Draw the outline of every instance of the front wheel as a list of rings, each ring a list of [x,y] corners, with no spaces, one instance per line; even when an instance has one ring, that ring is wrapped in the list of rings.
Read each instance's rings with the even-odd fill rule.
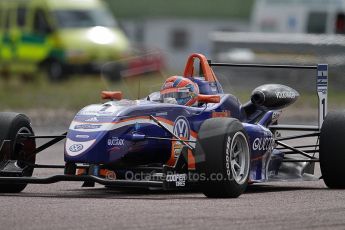
[[[248,182],[250,167],[250,152],[246,133],[241,123],[237,119],[231,118],[214,118],[207,120],[201,125],[198,136],[198,141],[196,147],[196,168],[201,179],[200,184],[202,192],[208,197],[219,198],[235,198],[241,195],[246,189]]]
[[[328,113],[324,121],[321,129],[320,138],[320,157],[320,166],[323,179],[325,183],[329,188],[336,189],[345,189],[345,178],[344,180],[345,172],[345,144],[344,140],[345,132],[345,111],[340,111],[338,112],[332,112]]]
[[[65,70],[65,66],[59,61],[54,59],[47,62],[45,67],[49,80],[53,82],[57,82],[67,78],[67,73]]]
[[[36,148],[36,144],[34,139],[26,139],[26,140],[19,138],[19,134],[23,134],[34,135],[33,131],[31,127],[29,118],[22,114],[6,112],[0,114],[0,147],[4,145],[4,140],[10,141],[9,148],[4,149],[3,147],[0,153],[0,163],[9,160],[18,160],[18,166],[21,167],[20,163],[26,163],[35,164],[35,156],[33,153]],[[0,186],[0,193],[17,193],[22,191],[27,185],[26,183],[10,184],[2,183]],[[29,166],[24,172],[24,176],[32,176],[33,168]]]

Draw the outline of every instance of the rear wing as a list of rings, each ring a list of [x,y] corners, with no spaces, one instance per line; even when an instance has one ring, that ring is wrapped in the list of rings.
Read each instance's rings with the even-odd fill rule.
[[[303,126],[299,127],[304,130],[307,129],[314,130],[320,130],[325,117],[327,113],[327,104],[328,82],[328,64],[308,65],[277,65],[255,64],[244,64],[222,63],[212,63],[209,59],[209,65],[211,66],[227,67],[225,66],[232,67],[259,68],[292,69],[306,69],[315,70],[316,82],[316,90],[318,97],[318,127],[316,128]],[[275,126],[276,129],[290,129],[289,125],[283,125],[282,127],[278,127],[279,125]],[[293,125],[292,129],[296,129],[297,127]]]

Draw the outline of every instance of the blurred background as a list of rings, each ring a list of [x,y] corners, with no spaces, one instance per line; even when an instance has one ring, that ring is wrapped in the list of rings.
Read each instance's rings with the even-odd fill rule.
[[[329,108],[344,108],[345,66],[345,0],[248,0],[244,1],[232,0],[178,0],[171,2],[159,0],[8,0],[0,0],[0,111],[23,111],[34,118],[35,122],[51,125],[52,118],[59,125],[68,123],[76,111],[88,104],[101,102],[99,95],[101,90],[122,90],[127,98],[134,99],[144,97],[151,92],[159,90],[165,78],[171,75],[182,75],[187,57],[192,53],[202,53],[215,62],[287,64],[300,64],[304,65],[327,63],[330,71]],[[287,111],[286,120],[313,122],[317,118],[316,71],[224,68],[214,68],[226,92],[235,94],[243,104],[249,100],[251,92],[257,86],[267,83],[279,83],[289,85],[297,90],[303,95],[297,104]]]

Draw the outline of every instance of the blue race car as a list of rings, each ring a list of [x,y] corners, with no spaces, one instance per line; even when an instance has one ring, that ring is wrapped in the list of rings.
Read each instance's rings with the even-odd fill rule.
[[[155,92],[140,100],[130,100],[122,99],[122,92],[102,91],[102,98],[109,100],[103,104],[88,105],[77,113],[67,132],[58,136],[36,136],[31,128],[29,118],[22,114],[12,113],[0,113],[0,192],[21,192],[28,183],[47,184],[62,181],[82,181],[84,186],[94,186],[95,182],[110,187],[136,187],[170,189],[186,189],[197,188],[208,197],[237,197],[244,192],[248,184],[261,182],[297,179],[308,180],[313,179],[314,167],[315,162],[320,162],[323,180],[329,188],[345,188],[345,180],[342,179],[345,174],[345,156],[342,152],[345,147],[342,137],[345,133],[345,113],[339,112],[326,114],[327,103],[328,65],[305,66],[236,64],[213,63],[200,54],[192,54],[188,60],[183,76],[172,76],[166,80],[160,92]],[[287,86],[276,84],[268,84],[257,87],[253,92],[249,102],[242,105],[234,95],[224,93],[222,87],[213,71],[212,66],[316,69],[317,75],[317,88],[319,99],[319,126],[283,125],[277,123],[282,109],[295,102],[299,96],[297,91]],[[66,138],[64,153],[65,165],[43,165],[35,164],[35,157],[37,153]],[[32,177],[33,169],[46,168],[64,168],[64,174],[43,178]],[[316,137],[319,141],[312,145],[291,146],[283,141],[305,138]],[[303,133],[285,137],[280,136],[279,130],[292,130]],[[36,138],[53,138],[45,144],[36,148]],[[200,64],[199,76],[195,76],[194,60]]]

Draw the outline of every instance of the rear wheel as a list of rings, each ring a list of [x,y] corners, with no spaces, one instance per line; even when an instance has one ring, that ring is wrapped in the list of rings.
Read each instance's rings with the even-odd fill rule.
[[[65,68],[63,64],[59,61],[54,59],[47,61],[45,68],[46,68],[46,72],[48,76],[49,80],[55,82],[60,81],[66,78],[67,78],[66,75],[67,73],[64,68]]]
[[[124,68],[124,66],[120,63],[115,63],[111,62],[106,64],[102,67],[102,73],[105,78],[111,82],[118,82],[122,79],[122,75],[121,73]]]
[[[18,160],[18,166],[22,167],[21,163],[27,162],[33,164],[35,163],[35,156],[33,153],[36,147],[35,140],[33,139],[28,139],[24,140],[17,137],[21,133],[30,134],[34,134],[30,124],[29,118],[22,114],[5,112],[7,113],[0,113],[0,146],[3,145],[4,146],[4,140],[10,140],[9,148],[4,148],[0,151],[0,163],[9,160]],[[26,187],[27,183],[22,183],[18,184],[1,184],[0,189],[0,193],[17,193],[22,191]],[[29,167],[24,172],[24,176],[32,176],[33,168]]]
[[[229,118],[212,118],[204,122],[199,130],[198,141],[196,147],[196,168],[201,179],[200,184],[202,192],[208,197],[221,198],[235,198],[241,195],[246,189],[248,182],[250,167],[250,153],[246,133],[241,123],[237,119]]]
[[[345,144],[344,140],[345,132],[345,111],[339,112],[329,112],[324,121],[321,129],[320,138],[320,166],[323,179],[325,183],[329,188],[338,189],[345,189],[345,149]]]

